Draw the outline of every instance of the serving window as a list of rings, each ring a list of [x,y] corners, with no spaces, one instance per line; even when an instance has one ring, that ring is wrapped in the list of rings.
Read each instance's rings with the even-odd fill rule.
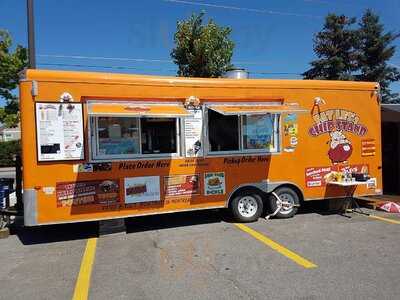
[[[209,144],[208,151],[210,154],[244,152],[277,152],[279,148],[279,114],[273,113],[237,115],[229,114],[224,114],[212,109],[207,109],[208,123],[208,140]]]
[[[212,110],[208,110],[208,128],[209,152],[237,151],[241,150],[240,149],[239,145],[240,125],[240,121],[239,116],[232,115],[226,116]]]
[[[94,117],[94,139],[95,153],[94,158],[102,159],[109,158],[126,158],[150,155],[178,155],[178,150],[179,138],[177,135],[177,129],[179,125],[179,120],[175,118],[131,117],[107,117]]]
[[[93,159],[123,159],[164,156],[175,156],[179,155],[180,149],[180,144],[179,129],[181,125],[180,118],[188,114],[183,108],[177,105],[164,105],[126,104],[93,103],[89,105],[89,114],[91,121],[92,153]]]
[[[279,134],[278,126],[279,114],[266,114],[264,115],[247,115],[241,116],[243,147],[244,150],[262,150],[274,152],[278,150],[278,140]]]

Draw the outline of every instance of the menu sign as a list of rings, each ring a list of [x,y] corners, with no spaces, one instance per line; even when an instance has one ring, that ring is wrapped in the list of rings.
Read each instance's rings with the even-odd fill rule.
[[[61,182],[56,184],[57,207],[74,206],[79,206],[91,204],[114,204],[119,202],[119,184],[118,180],[98,180],[94,181],[70,182]]]
[[[160,201],[160,176],[145,176],[143,177],[137,177],[125,178],[124,184],[125,192],[125,203],[129,204],[134,203],[149,202],[156,201]]]
[[[315,187],[322,187],[326,186],[326,176],[333,171],[340,172],[347,171],[357,173],[361,173],[365,170],[368,170],[368,165],[364,165],[358,164],[359,165],[340,166],[336,166],[314,167],[309,167],[305,169],[305,179],[306,187],[310,188]]]
[[[167,176],[164,181],[165,193],[166,196],[195,195],[200,193],[199,188],[199,175],[196,174],[192,175],[181,175]]]
[[[36,117],[37,139],[38,157],[39,161],[72,160],[77,160],[84,159],[83,125],[82,104],[78,103],[36,103]]]
[[[192,116],[184,119],[185,137],[185,149],[186,157],[199,157],[203,156],[202,138],[202,129],[203,125],[202,110],[200,109],[194,109],[190,110]]]
[[[225,193],[225,173],[223,172],[215,172],[211,173],[205,173],[204,183],[205,195],[224,195]]]

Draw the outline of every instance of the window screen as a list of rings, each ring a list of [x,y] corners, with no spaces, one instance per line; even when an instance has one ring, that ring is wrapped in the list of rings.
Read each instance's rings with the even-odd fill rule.
[[[100,155],[136,154],[138,154],[140,150],[139,145],[139,130],[138,119],[134,118],[121,117],[117,118],[107,117],[98,117],[98,150]]]
[[[274,135],[275,119],[275,115],[268,114],[264,115],[247,115],[243,116],[243,149],[269,149],[274,148],[274,141],[275,143]]]
[[[278,148],[279,114],[272,114],[268,113],[264,114],[242,115],[224,115],[208,108],[208,130],[209,152],[263,152],[275,152]]]
[[[177,153],[178,149],[177,124],[178,120],[175,118],[117,117],[95,117],[95,127],[94,141],[97,151],[95,156],[99,158],[104,158],[108,157],[112,158],[136,156],[156,154],[172,154]]]

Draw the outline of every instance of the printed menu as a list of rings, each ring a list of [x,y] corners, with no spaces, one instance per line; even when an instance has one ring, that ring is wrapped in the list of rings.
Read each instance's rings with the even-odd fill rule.
[[[186,157],[199,157],[203,156],[202,138],[202,129],[203,125],[202,110],[197,109],[195,110],[190,110],[192,117],[185,118],[184,122],[185,130],[185,147]]]
[[[82,104],[78,103],[36,103],[36,120],[38,157],[39,161],[72,160],[77,160],[84,159],[83,123]]]

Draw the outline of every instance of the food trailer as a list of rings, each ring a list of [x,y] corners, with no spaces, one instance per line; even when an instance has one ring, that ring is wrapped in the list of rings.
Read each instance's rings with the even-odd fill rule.
[[[221,79],[188,78],[42,70],[26,70],[20,82],[24,221],[26,226],[100,220],[204,209],[228,208],[236,219],[243,222],[257,220],[265,211],[281,218],[294,216],[303,201],[343,197],[346,193],[342,187],[329,182],[363,180],[365,184],[354,186],[354,195],[374,195],[382,193],[379,85],[375,83],[307,80]]]

